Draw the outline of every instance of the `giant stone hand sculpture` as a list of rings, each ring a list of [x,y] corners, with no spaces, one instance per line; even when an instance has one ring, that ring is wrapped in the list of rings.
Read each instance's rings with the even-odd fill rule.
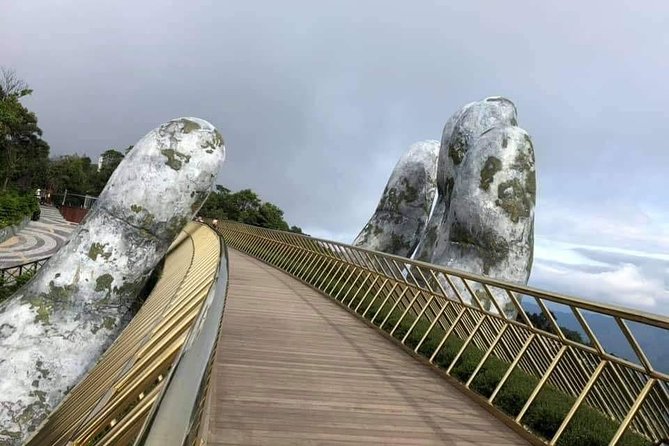
[[[533,149],[528,134],[517,127],[498,127],[489,130],[476,141],[471,150],[477,155],[467,157],[455,182],[451,204],[433,253],[432,263],[525,285],[529,278],[533,256],[533,223],[536,187]],[[511,319],[515,316],[516,310],[509,297],[502,291],[492,293],[503,312]],[[483,289],[475,289],[487,310],[496,310]],[[461,292],[462,297],[469,293]]]
[[[448,160],[447,152],[442,153],[439,148],[436,168],[437,172],[437,198],[433,206],[432,211],[414,258],[428,263],[431,259],[433,249],[440,231],[442,221],[446,216],[450,203],[455,173],[453,166],[446,166],[447,163],[452,164]],[[464,111],[468,109],[472,104],[469,104],[449,118],[444,127],[440,147],[447,146],[453,131],[455,125]]]
[[[533,260],[533,228],[536,193],[536,178],[533,146],[529,135],[517,126],[517,113],[513,102],[501,97],[490,97],[478,102],[468,104],[454,114],[447,122],[443,131],[437,166],[437,185],[438,195],[431,216],[414,257],[419,260],[490,277],[522,284],[527,284]],[[514,318],[517,311],[506,294],[492,292],[497,304],[507,317]],[[490,301],[485,292],[473,286],[484,306],[492,311],[497,311],[497,307]],[[462,288],[460,294],[466,298],[470,294]],[[381,248],[372,248],[386,252],[392,252]]]
[[[138,142],[112,175],[94,207],[66,244],[48,261],[31,281],[0,306],[0,444],[20,444],[62,399],[69,389],[73,387],[130,320],[138,292],[175,237],[206,199],[224,159],[225,151],[220,133],[208,122],[195,118],[183,118],[171,121],[150,132]]]
[[[354,241],[353,245],[406,257],[413,253],[421,238],[430,213],[436,191],[436,164],[439,147],[438,141],[430,140],[413,144],[399,160],[390,177],[374,214]]]

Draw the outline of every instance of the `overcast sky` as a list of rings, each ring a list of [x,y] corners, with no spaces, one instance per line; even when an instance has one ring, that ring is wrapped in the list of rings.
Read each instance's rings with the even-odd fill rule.
[[[667,197],[669,74],[669,1],[502,2],[354,1],[319,2],[309,1],[113,2],[20,0],[0,2],[0,65],[14,69],[35,91],[24,103],[36,112],[53,155],[79,152],[94,158],[109,147],[125,148],[162,122],[178,116],[197,116],[211,121],[224,135],[228,156],[218,181],[231,189],[251,188],[285,210],[287,220],[313,235],[350,242],[372,214],[394,164],[412,142],[439,138],[445,120],[465,103],[500,94],[516,102],[520,123],[533,137],[537,161],[536,256],[531,285],[669,314],[669,201]]]

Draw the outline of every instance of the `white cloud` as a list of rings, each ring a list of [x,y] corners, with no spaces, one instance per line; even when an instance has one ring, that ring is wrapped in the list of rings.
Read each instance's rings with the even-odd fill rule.
[[[558,262],[567,265],[585,265],[606,267],[607,264],[589,258],[574,250],[578,245],[570,243],[553,240],[546,238],[537,238],[535,241],[535,249],[534,253],[535,263],[540,260],[545,260],[553,262]]]
[[[536,219],[537,240],[543,238],[595,248],[635,251],[647,254],[665,256],[669,248],[669,213],[656,207],[637,203],[604,202],[581,205],[556,201],[537,206]]]
[[[669,314],[668,267],[669,255],[669,213],[644,203],[625,203],[606,200],[598,203],[590,203],[586,206],[551,202],[537,208],[536,227],[535,259],[530,284],[538,287],[581,297],[662,314]]]
[[[328,230],[323,228],[313,227],[304,227],[303,231],[313,237],[331,241],[334,241],[346,244],[349,244],[353,241],[357,234],[345,232],[336,232]]]
[[[579,265],[550,264],[540,260],[535,263],[530,284],[539,286],[554,291],[607,303],[621,305],[657,313],[669,314],[669,293],[662,278],[654,277],[648,274],[638,266],[628,263],[613,266],[606,271],[590,272],[579,269]]]

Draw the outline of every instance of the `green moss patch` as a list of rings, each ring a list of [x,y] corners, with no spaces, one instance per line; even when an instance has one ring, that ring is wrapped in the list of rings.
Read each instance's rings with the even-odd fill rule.
[[[462,163],[463,160],[466,153],[466,146],[467,142],[465,136],[461,132],[457,132],[452,135],[451,139],[449,144],[448,151],[449,158],[453,161],[454,165],[458,165]]]
[[[99,292],[106,291],[110,294],[112,289],[111,285],[114,280],[114,277],[107,273],[97,277],[96,282],[95,291]]]
[[[222,136],[219,131],[215,129],[213,139],[204,141],[200,146],[205,149],[207,153],[213,153],[217,149],[223,145],[223,140]]]
[[[534,205],[534,195],[526,192],[524,185],[517,177],[516,178],[500,183],[498,187],[498,199],[494,202],[506,212],[512,222],[517,223],[523,218],[529,218]]]
[[[182,124],[182,132],[186,134],[190,133],[193,131],[201,129],[201,126],[197,123],[193,121],[184,118],[177,121]]]
[[[191,157],[190,156],[177,151],[173,149],[162,149],[160,153],[167,158],[166,165],[175,170],[180,170],[184,163],[188,163]]]
[[[105,247],[107,244],[103,244],[96,242],[92,243],[88,253],[88,257],[95,261],[96,261],[99,256],[107,260],[111,257],[111,251],[105,253]]]
[[[457,221],[455,221],[451,226],[449,234],[449,242],[454,243],[468,245],[470,249],[474,249],[477,253],[477,255],[483,262],[483,268],[484,274],[488,274],[491,268],[508,257],[510,249],[508,242],[502,237],[497,236],[490,230],[483,230],[479,233],[473,233],[471,229]]]
[[[495,174],[501,170],[502,164],[499,158],[493,156],[487,158],[481,171],[480,186],[484,191],[488,191],[494,179]]]

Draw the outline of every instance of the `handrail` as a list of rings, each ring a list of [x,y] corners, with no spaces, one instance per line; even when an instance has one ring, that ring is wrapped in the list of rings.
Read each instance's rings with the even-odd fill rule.
[[[178,420],[172,420],[189,439],[189,443],[176,443],[144,441],[146,445],[193,444],[200,439],[199,425],[207,395],[208,381],[216,339],[214,330],[221,321],[227,284],[227,254],[219,236],[205,225],[189,223],[172,244],[165,259],[162,275],[139,311],[95,365],[49,416],[25,446],[99,445],[104,446],[131,444],[139,437],[145,438],[162,432],[163,411],[156,409],[157,405],[166,404],[170,407],[179,400],[183,403]],[[186,396],[181,390],[193,391]]]
[[[153,410],[149,415],[141,432],[134,445],[178,446],[193,445],[200,432],[200,424],[205,405],[207,389],[220,332],[228,285],[228,273],[227,250],[221,237],[221,252],[219,269],[214,280],[215,285],[211,288],[178,358],[174,363],[163,390],[157,399]]]
[[[553,293],[331,241],[225,221],[218,224],[218,230],[228,245],[289,273],[298,279],[328,295],[394,339],[412,353],[437,368],[504,421],[530,436],[536,444],[568,444],[568,437],[591,415],[609,428],[610,444],[634,444],[636,438],[658,443],[669,437],[669,376],[644,349],[635,336],[639,329],[654,330],[669,341],[669,318],[635,310]],[[550,395],[567,402],[558,420],[551,426],[532,424],[531,419]],[[610,330],[619,330],[620,342],[625,343],[632,355],[626,358],[619,357],[602,344],[602,329],[591,322],[597,318],[610,322]],[[585,340],[571,337],[550,312],[561,305],[571,312]],[[519,380],[529,387],[514,407],[504,406],[507,390]],[[547,326],[536,327],[521,305],[521,299],[534,301]],[[501,295],[511,303],[519,316],[513,319],[502,307]]]

